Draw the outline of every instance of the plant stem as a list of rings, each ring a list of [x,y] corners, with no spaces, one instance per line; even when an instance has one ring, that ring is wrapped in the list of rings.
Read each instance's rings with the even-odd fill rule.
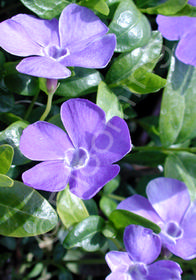
[[[165,148],[160,146],[160,147],[153,146],[155,147],[149,146],[151,147],[146,146],[142,146],[140,147],[133,147],[133,151],[159,151],[164,153],[177,152],[187,152],[196,153],[196,147],[182,148],[176,148],[175,147]]]
[[[122,201],[126,198],[124,197],[113,194],[107,194],[107,197],[120,201]]]
[[[48,93],[48,96],[46,108],[40,119],[40,120],[44,121],[50,112],[52,105],[52,101],[54,93]]]
[[[31,113],[35,103],[38,97],[39,93],[39,90],[34,96],[25,114],[24,119],[25,120],[27,120],[29,117]]]

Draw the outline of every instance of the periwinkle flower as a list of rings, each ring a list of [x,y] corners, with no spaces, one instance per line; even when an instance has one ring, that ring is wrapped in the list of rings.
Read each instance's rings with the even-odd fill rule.
[[[196,67],[196,47],[195,49],[196,41],[196,18],[194,17],[182,16],[176,17],[172,17],[168,16],[158,15],[156,20],[158,25],[158,29],[165,38],[169,40],[179,40],[179,42],[175,51],[175,54],[178,59],[183,62],[183,63],[192,65]],[[194,0],[193,0],[188,2],[190,4],[194,6],[196,6],[196,1]]]
[[[107,27],[90,9],[74,4],[69,4],[61,13],[59,20],[55,19],[49,20],[39,19],[33,16],[25,14],[19,14],[1,23],[0,24],[0,46],[8,52],[17,56],[27,57],[22,60],[16,67],[19,72],[35,76],[51,79],[62,79],[71,76],[71,71],[66,67],[73,66],[92,68],[102,68],[106,66],[112,57],[116,43],[116,39],[114,34],[105,34],[109,31]]]
[[[167,248],[172,253],[184,259],[192,259],[196,257],[196,201],[191,203],[188,189],[184,183],[175,179],[169,178],[157,178],[149,182],[146,191],[148,199],[142,196],[136,194],[124,200],[118,205],[118,209],[122,209],[130,211],[146,218],[159,225],[161,229],[161,233],[159,234],[162,240],[163,246]]]
[[[172,261],[166,260],[162,260],[155,262],[161,251],[161,241],[158,235],[154,234],[152,230],[136,225],[131,225],[126,227],[124,233],[124,243],[126,252],[112,251],[106,254],[106,260],[112,272],[109,276],[106,277],[106,280],[169,280],[171,279],[176,280],[180,280],[182,271],[179,265]]]
[[[119,165],[113,163],[119,160],[130,151],[131,145],[130,133],[127,125],[125,121],[119,117],[113,117],[106,124],[105,112],[95,104],[85,99],[71,99],[63,103],[61,110],[61,118],[67,133],[55,125],[43,121],[39,121],[28,126],[23,132],[20,142],[20,151],[27,157],[32,160],[43,162],[36,165],[32,168],[23,173],[22,177],[25,184],[30,186],[36,189],[54,192],[60,191],[65,188],[69,181],[70,191],[82,199],[89,199],[95,195],[104,185],[118,174],[120,169]]]

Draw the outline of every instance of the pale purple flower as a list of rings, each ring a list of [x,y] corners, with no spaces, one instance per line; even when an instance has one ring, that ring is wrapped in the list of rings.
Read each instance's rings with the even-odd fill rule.
[[[1,23],[0,24],[0,46],[8,52],[18,56],[27,57],[18,64],[17,71],[34,76],[55,79],[61,79],[71,76],[71,71],[66,67],[75,66],[89,68],[102,68],[106,66],[112,57],[116,43],[116,38],[114,34],[105,34],[109,31],[107,27],[90,9],[74,4],[69,4],[61,13],[59,20],[55,19],[49,20],[39,19],[33,16],[25,14],[19,14]]]
[[[84,99],[71,99],[63,103],[61,110],[61,118],[67,133],[55,125],[43,121],[39,121],[27,127],[23,132],[20,142],[20,149],[23,154],[30,159],[36,161],[44,161],[23,173],[22,177],[25,184],[37,189],[54,192],[60,191],[65,188],[68,182],[72,193],[83,199],[88,199],[94,196],[104,185],[118,174],[120,169],[119,165],[113,163],[120,160],[126,154],[130,151],[131,145],[131,141],[128,127],[125,121],[119,117],[114,117],[106,123],[105,114],[103,110],[93,103]]]
[[[146,218],[159,225],[161,229],[160,237],[161,237],[164,248],[165,247],[174,254],[184,259],[192,259],[196,257],[196,201],[191,203],[188,189],[184,183],[175,179],[169,178],[157,178],[149,182],[146,191],[148,199],[142,196],[136,194],[124,200],[118,205],[118,209],[124,209],[133,212]]]
[[[106,254],[106,260],[112,272],[105,280],[169,280],[171,279],[176,280],[180,280],[182,271],[179,265],[172,261],[166,260],[162,260],[155,262],[161,251],[161,243],[160,239],[158,235],[154,234],[152,230],[136,225],[131,225],[126,227],[124,233],[124,243],[126,252],[112,251]]]
[[[158,29],[165,38],[172,41],[173,40],[179,40],[179,42],[176,49],[175,54],[178,59],[183,62],[183,63],[192,65],[196,67],[196,47],[195,49],[196,41],[196,18],[194,17],[183,16],[177,17],[172,17],[160,15],[158,15],[156,20],[158,25]],[[193,0],[188,2],[190,4],[194,6],[196,6],[196,1],[194,0]]]

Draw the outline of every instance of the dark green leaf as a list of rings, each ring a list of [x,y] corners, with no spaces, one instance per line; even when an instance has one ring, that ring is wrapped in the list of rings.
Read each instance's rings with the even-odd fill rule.
[[[149,220],[146,219],[141,216],[135,214],[131,212],[124,210],[119,209],[115,210],[110,214],[109,219],[114,225],[117,229],[123,229],[127,226],[131,224],[141,225],[141,226],[152,229],[155,233],[159,233],[161,230],[159,226]]]
[[[136,48],[144,46],[148,42],[150,38],[151,30],[150,25],[146,17],[139,11],[135,5],[132,0],[124,0],[120,1],[112,21],[109,26],[110,32],[116,34],[117,40],[116,52],[125,52],[130,51]]]
[[[119,101],[117,96],[112,92],[104,82],[101,82],[98,87],[97,97],[96,104],[104,110],[106,114],[106,121],[110,120],[112,117],[117,116],[123,118],[123,112],[122,107]]]
[[[0,173],[2,174],[6,174],[8,171],[12,163],[14,152],[14,151],[12,147],[12,146],[5,144],[0,146]]]
[[[56,213],[47,201],[38,192],[31,188],[25,185],[20,182],[15,181],[13,188],[0,188],[0,210],[1,214],[0,229],[0,234],[8,236],[18,237],[33,236],[37,235],[42,234],[49,231],[56,226],[58,220]]]
[[[103,246],[105,242],[105,237],[102,235],[100,233],[104,227],[105,223],[104,219],[98,216],[89,216],[89,217],[82,221],[78,224],[74,226],[72,230],[69,232],[64,241],[63,244],[67,249],[74,247],[82,247],[84,250],[89,251],[95,251],[100,250]]]
[[[64,190],[58,193],[57,198],[57,211],[65,227],[69,227],[76,223],[77,223],[83,220],[89,216],[89,214],[82,200],[73,194],[69,191],[69,187],[67,186]]]
[[[196,7],[194,6],[188,5],[188,4],[184,6],[182,10],[178,11],[175,15],[176,16],[183,16],[196,17]]]
[[[152,146],[152,151],[135,151],[133,150],[130,155],[127,155],[124,159],[128,162],[132,164],[134,163],[135,164],[143,165],[152,167],[156,167],[159,165],[164,164],[166,156],[163,151],[158,151],[154,150],[153,152],[153,148]]]
[[[0,113],[4,113],[8,112],[13,109],[15,100],[14,101],[14,97],[13,95],[9,93],[8,95],[8,93],[2,94],[0,92],[0,101],[1,99],[0,106]]]

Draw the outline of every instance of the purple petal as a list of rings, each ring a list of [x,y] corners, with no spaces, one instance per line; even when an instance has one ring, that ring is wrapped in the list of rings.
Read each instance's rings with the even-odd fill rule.
[[[88,150],[90,149],[92,141],[94,134],[101,130],[105,127],[105,114],[103,110],[93,103],[87,100],[78,98],[76,99],[71,99],[63,103],[61,107],[61,118],[66,130],[68,133],[75,147],[82,147]]]
[[[114,34],[109,34],[95,40],[88,44],[86,48],[81,50],[74,51],[73,49],[70,49],[70,55],[66,56],[62,61],[63,64],[67,66],[73,66],[89,68],[101,68],[106,67],[110,60],[113,55],[116,44],[116,38]]]
[[[119,160],[129,152],[131,148],[131,144],[130,133],[127,125],[125,121],[119,117],[113,117],[107,124],[104,130],[95,135],[92,141],[92,146],[90,152],[93,154],[95,154],[104,161],[108,163],[112,163],[117,161]]]
[[[0,36],[1,40],[0,42],[0,46],[8,52],[15,55],[20,56],[41,55],[42,49],[42,48],[38,43],[33,41],[31,37],[31,34],[27,33],[23,26],[17,22],[11,19],[8,19],[0,23]]]
[[[76,195],[77,196],[83,199],[89,199],[93,197],[105,184],[115,177],[119,173],[120,169],[121,168],[117,165],[111,165],[105,166],[100,165],[99,158],[91,158],[89,161],[87,166],[80,169],[73,170],[71,174],[71,177],[69,183],[70,187],[70,191]]]
[[[76,50],[80,51],[82,49],[89,43],[96,38],[103,35],[107,33],[108,29],[104,23],[89,9],[75,4],[69,4],[62,12],[59,21],[59,28],[61,47],[70,48],[71,51]]]
[[[24,59],[18,64],[16,68],[19,72],[30,75],[40,77],[51,79],[63,79],[68,77],[71,75],[71,71],[58,62],[48,57],[40,56],[35,57],[37,56],[33,57],[29,57]]]
[[[157,178],[149,182],[146,192],[149,200],[153,207],[164,221],[175,221],[179,224],[186,210],[190,203],[190,197],[186,185],[182,182],[175,179],[167,178]],[[180,205],[180,207],[176,206]]]
[[[106,277],[106,280],[132,280],[133,278],[128,273],[114,272],[110,274]]]
[[[176,263],[172,261],[166,260],[160,260],[148,266],[149,275],[148,276],[146,279],[147,280],[167,280],[165,279],[181,280],[181,277],[182,271],[179,265],[179,264]]]
[[[180,41],[181,42],[179,42],[175,53],[177,58],[184,63],[192,65],[196,67],[196,47],[195,49],[196,41],[196,31],[194,30],[190,32],[183,35]],[[196,24],[195,27],[196,29]]]
[[[105,258],[108,265],[112,272],[116,271],[123,272],[127,272],[129,268],[129,267],[132,263],[132,262],[129,257],[127,252],[110,251],[110,252],[106,254]]]
[[[196,0],[189,0],[188,3],[189,4],[193,6],[196,6]]]
[[[196,19],[193,17],[188,17],[184,16],[180,17],[173,17],[158,15],[156,19],[158,25],[158,29],[165,38],[169,40],[178,40],[182,37],[184,33],[189,32],[190,28],[194,28],[193,24],[194,25],[196,25]]]
[[[40,19],[30,15],[23,14],[19,14],[11,18],[13,21],[19,23],[30,37],[32,41],[33,41],[43,47],[47,46],[49,44],[59,45],[58,23],[57,19],[48,20]]]
[[[136,262],[140,262],[145,264],[149,264],[153,262],[159,255],[161,251],[161,241],[159,236],[153,233],[153,231],[144,227],[136,225],[130,225],[125,228],[124,235],[124,244],[129,256],[132,260]]]
[[[161,219],[155,211],[148,200],[144,197],[136,194],[126,199],[119,203],[119,204],[117,207],[117,209],[121,209],[129,211],[139,215],[155,223],[162,223],[162,221]]]
[[[52,192],[56,192],[60,191],[66,187],[70,174],[70,169],[66,168],[64,164],[64,161],[48,161],[40,163],[36,165],[32,168],[26,171],[22,174],[22,178],[24,183],[25,184],[39,190],[49,191]]]
[[[39,121],[31,125],[30,125],[24,130],[20,140],[20,150],[24,155],[32,160],[42,161],[49,160],[57,160],[59,159],[64,160],[65,154],[66,149],[74,148],[67,134],[63,130],[56,126],[52,124],[43,121]]]

